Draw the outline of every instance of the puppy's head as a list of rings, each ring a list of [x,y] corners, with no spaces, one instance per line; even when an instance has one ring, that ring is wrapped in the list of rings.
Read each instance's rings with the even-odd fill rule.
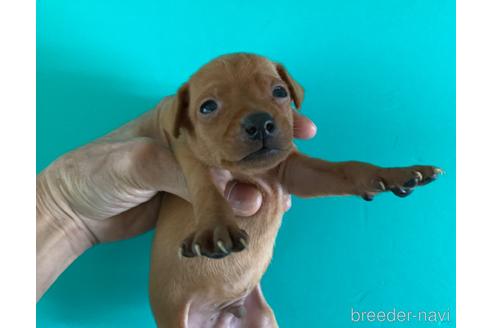
[[[292,102],[298,110],[303,99],[303,88],[293,80],[283,66],[258,55],[246,54],[232,54],[220,57],[205,65],[180,88],[174,101],[175,120],[173,124],[173,133],[176,138],[182,133],[186,133],[188,144],[198,158],[207,164],[235,171],[267,169],[275,166],[287,157],[292,148],[293,130],[293,115]]]

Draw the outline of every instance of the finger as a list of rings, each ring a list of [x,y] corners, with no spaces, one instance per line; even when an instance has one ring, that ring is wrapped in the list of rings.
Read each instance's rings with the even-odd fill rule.
[[[303,116],[296,111],[294,111],[294,136],[295,138],[304,139],[310,139],[314,137],[316,135],[317,129],[316,125],[308,118],[304,116]]]
[[[231,181],[226,187],[225,193],[225,197],[233,209],[234,213],[239,216],[244,216],[246,217],[254,215],[259,209],[262,203],[262,196],[259,190],[254,186],[250,184],[243,183],[239,183],[235,181]]]
[[[144,233],[154,228],[157,220],[162,198],[162,194],[158,194],[148,201],[119,214],[104,220],[88,220],[84,221],[87,227],[94,235],[96,242],[106,242],[127,239]]]
[[[286,212],[291,208],[292,204],[292,199],[290,194],[284,194],[283,198],[284,212]]]
[[[138,189],[144,191],[165,191],[176,195],[182,198],[189,200],[190,196],[186,185],[186,181],[180,167],[171,151],[162,145],[148,138],[140,138],[127,142],[126,149],[120,150],[121,155],[115,159],[116,165],[120,169],[120,173],[126,181]],[[122,162],[121,157],[126,155],[126,161],[127,165],[118,165],[118,162]]]

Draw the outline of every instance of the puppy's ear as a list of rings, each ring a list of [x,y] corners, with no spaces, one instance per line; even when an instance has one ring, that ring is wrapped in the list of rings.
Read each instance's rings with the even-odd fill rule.
[[[301,85],[296,82],[290,75],[282,64],[277,63],[276,66],[277,71],[282,80],[287,84],[289,91],[295,106],[299,110],[304,97],[304,91]]]
[[[172,110],[174,114],[172,125],[172,133],[175,138],[179,137],[181,127],[190,127],[191,123],[188,115],[189,95],[189,87],[188,83],[184,83],[179,89],[173,101]]]

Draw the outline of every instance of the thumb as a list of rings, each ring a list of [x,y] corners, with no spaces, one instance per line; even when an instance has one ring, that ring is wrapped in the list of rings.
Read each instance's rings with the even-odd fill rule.
[[[317,129],[316,125],[308,118],[300,114],[296,111],[294,109],[293,113],[294,117],[294,136],[295,138],[304,139],[310,139],[314,137],[316,135]]]
[[[258,211],[261,206],[262,202],[262,195],[258,189],[253,185],[244,183],[240,183],[236,181],[232,181],[227,184],[224,194],[225,197],[231,206],[233,210],[236,215],[246,217],[254,215]]]
[[[128,142],[125,152],[125,165],[121,165],[115,163],[122,179],[126,179],[129,185],[139,190],[156,192],[161,191],[169,192],[190,201],[190,196],[186,185],[186,181],[179,165],[170,149],[150,138],[138,138]]]

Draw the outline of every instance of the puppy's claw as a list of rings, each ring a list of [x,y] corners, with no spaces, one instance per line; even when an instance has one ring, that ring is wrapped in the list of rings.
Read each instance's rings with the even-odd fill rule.
[[[182,245],[180,249],[180,254],[184,257],[193,257],[194,255],[193,253],[188,250],[187,251],[186,245]]]
[[[380,180],[377,181],[379,182],[377,182],[379,190],[384,191],[386,190],[386,187],[384,183]]]
[[[217,241],[217,246],[224,254],[228,254],[229,252],[225,247],[222,241],[220,240]]]
[[[195,244],[193,246],[194,251],[197,256],[202,256],[200,246],[201,245]]]
[[[374,196],[370,194],[369,194],[366,193],[362,195],[362,198],[366,201],[372,201],[374,198]]]
[[[434,168],[433,170],[435,174],[440,175],[444,175],[445,173],[445,171],[439,168]]]
[[[423,175],[422,173],[418,171],[414,171],[414,173],[413,171],[414,175],[418,182],[422,181],[423,179]]]
[[[240,238],[239,241],[240,243],[243,247],[244,250],[247,246],[246,240],[244,238]]]

